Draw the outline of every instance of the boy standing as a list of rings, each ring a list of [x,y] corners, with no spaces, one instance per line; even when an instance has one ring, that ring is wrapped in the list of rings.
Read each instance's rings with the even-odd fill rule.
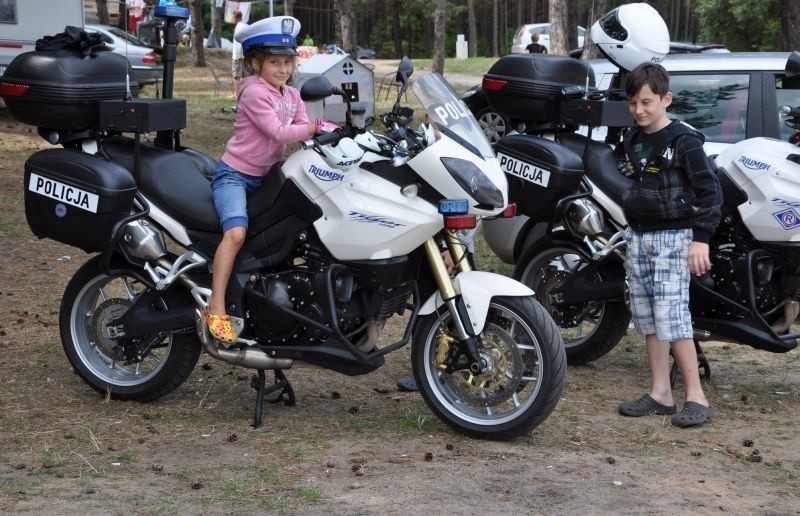
[[[634,325],[639,332],[645,335],[651,379],[651,391],[636,401],[620,404],[620,414],[636,417],[652,414],[673,415],[672,424],[683,427],[701,425],[711,420],[714,414],[705,396],[700,381],[689,303],[689,273],[700,276],[710,271],[709,241],[719,220],[722,195],[718,180],[703,149],[704,136],[683,123],[669,119],[665,111],[672,101],[667,71],[659,64],[645,63],[630,72],[626,84],[630,112],[638,125],[625,138],[623,143],[629,170],[638,181],[623,196],[623,209],[629,225],[626,231],[627,249],[626,267]],[[677,415],[669,379],[669,354],[670,346],[686,387],[686,404]]]

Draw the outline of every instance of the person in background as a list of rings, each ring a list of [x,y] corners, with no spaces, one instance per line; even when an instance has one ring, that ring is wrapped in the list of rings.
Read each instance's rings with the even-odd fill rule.
[[[211,184],[215,207],[220,218],[223,237],[215,253],[212,268],[212,290],[208,305],[203,311],[203,316],[211,336],[225,343],[236,343],[238,336],[227,312],[226,291],[237,255],[245,240],[249,223],[247,212],[247,197],[260,187],[264,177],[283,156],[288,144],[306,140],[325,130],[324,122],[310,122],[298,90],[288,85],[295,69],[296,39],[300,29],[300,21],[288,15],[263,19],[244,28],[234,37],[242,44],[246,76],[242,80],[237,94],[238,106],[233,138],[227,142],[225,152],[216,167]]]
[[[539,43],[539,37],[540,39],[539,33],[533,32],[531,35],[531,39],[532,41],[526,48],[529,53],[538,53],[547,54],[547,48]]]
[[[307,33],[302,43],[303,46],[314,46],[315,44],[314,40],[313,39],[309,33]]]
[[[235,37],[248,25],[242,21],[243,16],[242,12],[237,10],[233,14],[233,18],[235,25],[233,34],[234,38],[232,54],[232,67],[231,69],[233,92],[235,99],[244,71],[244,58],[242,45]]]
[[[145,4],[144,0],[125,0],[127,17],[127,25],[126,30],[130,33],[136,35],[139,21],[141,21]]]
[[[637,180],[623,195],[623,210],[629,225],[624,234],[627,243],[626,276],[630,291],[630,306],[636,330],[645,336],[651,380],[650,391],[636,400],[619,404],[619,412],[624,416],[673,415],[671,424],[681,427],[699,426],[711,420],[714,414],[702,389],[689,307],[690,273],[700,277],[710,271],[709,241],[721,217],[722,191],[716,175],[703,149],[704,135],[679,121],[669,119],[666,111],[672,100],[668,73],[660,64],[643,63],[629,73],[626,83],[629,110],[637,126],[625,136],[623,143],[628,169]],[[670,348],[685,385],[685,405],[677,414],[671,387],[669,359]]]

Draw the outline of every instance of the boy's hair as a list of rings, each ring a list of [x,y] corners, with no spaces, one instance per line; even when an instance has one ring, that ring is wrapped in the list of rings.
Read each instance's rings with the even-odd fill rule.
[[[531,34],[531,37],[532,43],[537,43],[539,40],[539,33],[534,32],[534,33]]]
[[[638,94],[638,93],[644,85],[648,85],[654,93],[663,98],[669,91],[669,74],[661,64],[647,62],[637,66],[628,74],[626,82],[626,93],[629,98]]]
[[[242,12],[237,10],[238,11],[234,11],[233,15],[233,19],[238,22],[238,21],[242,21],[243,17],[243,16]]]

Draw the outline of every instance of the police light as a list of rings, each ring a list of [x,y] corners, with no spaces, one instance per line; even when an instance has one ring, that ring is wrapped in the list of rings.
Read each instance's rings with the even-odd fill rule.
[[[440,200],[438,204],[438,212],[444,215],[464,215],[468,213],[469,209],[468,201],[465,199],[449,199],[445,200]]]

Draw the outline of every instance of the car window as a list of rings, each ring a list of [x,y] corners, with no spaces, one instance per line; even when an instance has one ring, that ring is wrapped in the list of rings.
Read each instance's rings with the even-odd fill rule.
[[[780,116],[780,139],[786,140],[795,133],[795,130],[785,125],[785,116],[777,114],[780,106],[800,107],[800,77],[787,78],[780,76],[776,82],[776,104],[774,112],[776,116]]]
[[[724,74],[710,75],[672,74],[670,80],[670,88],[673,94],[673,101],[668,111],[672,117],[684,121],[703,133],[707,141],[722,143],[735,143],[746,138],[747,116],[750,78],[749,74]]]

